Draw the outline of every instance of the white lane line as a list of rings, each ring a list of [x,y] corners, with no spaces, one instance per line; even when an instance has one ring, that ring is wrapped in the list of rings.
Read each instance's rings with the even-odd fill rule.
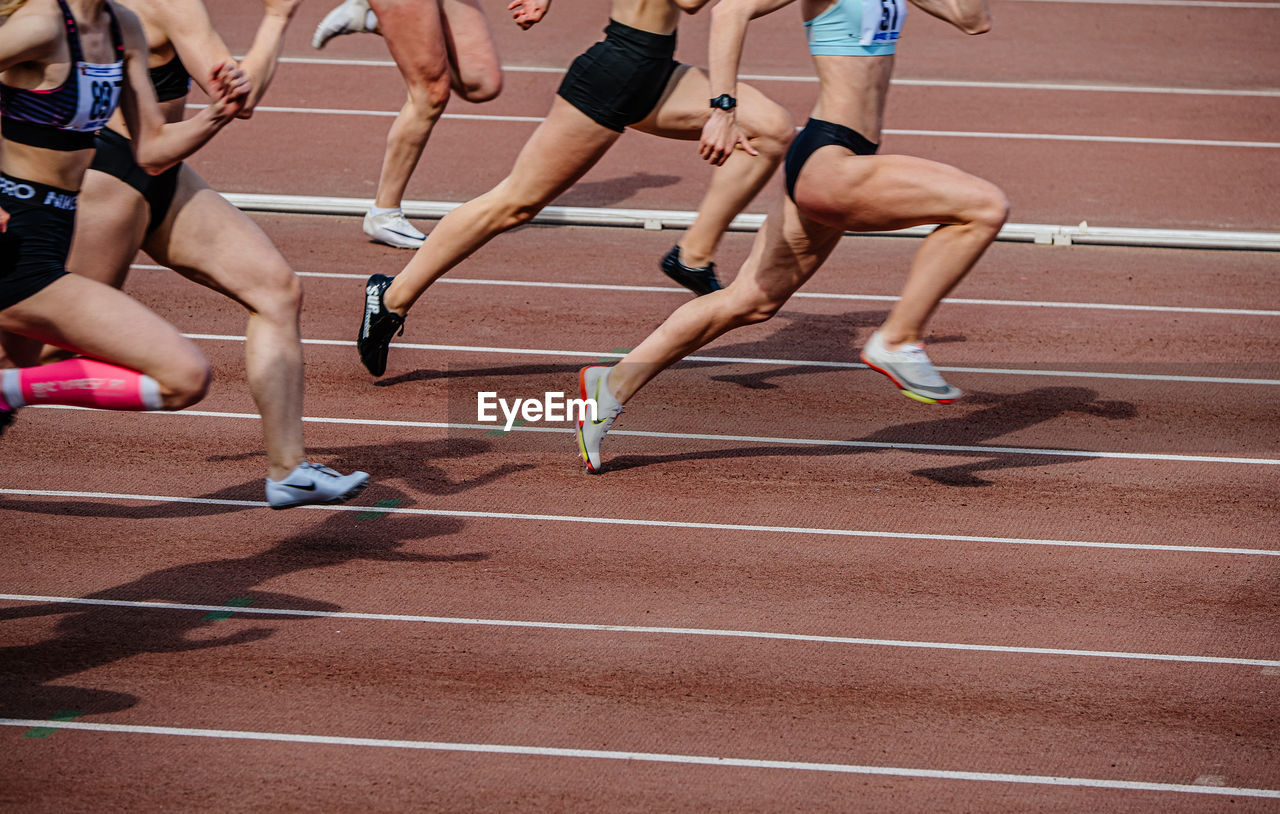
[[[1068,301],[1035,301],[948,297],[943,300],[946,304],[1016,307],[1043,309],[1052,308],[1115,311],[1153,312],[1185,314],[1280,317],[1280,310],[1234,308],[1074,302]],[[579,290],[595,290],[637,293],[688,294],[688,290],[679,286],[663,286],[541,281],[526,281],[466,278],[445,276],[434,283],[506,287],[522,287]],[[900,298],[896,295],[849,294],[800,291],[792,295],[793,299],[883,302],[897,302]],[[326,279],[349,279],[364,282],[369,275],[333,272],[295,272],[299,277]],[[130,268],[151,271],[169,271],[167,267],[157,265],[135,264]]]
[[[1279,386],[1280,380],[1253,378],[1207,377],[1177,375],[1058,370],[935,366],[938,371],[955,373],[1093,379],[1211,384]],[[620,359],[626,354],[615,352],[541,349],[408,343],[391,343],[390,348],[461,353],[481,353],[506,355],[562,357],[593,360],[609,358]],[[693,355],[683,358],[681,364],[696,363],[736,364],[766,366],[791,366],[859,370],[868,368],[864,363],[768,358]],[[184,333],[185,337],[198,341],[245,342],[244,336]],[[354,347],[355,340],[303,339],[303,345]]]
[[[452,625],[550,630],[749,639],[877,647],[1090,658],[1248,666],[1268,668],[1280,667],[1280,660],[1118,651],[1108,651],[885,639],[740,630],[574,623],[334,611],[321,611],[214,605],[152,601],[136,601],[15,594],[0,594],[0,601],[51,604],[64,604],[156,610],[173,610],[205,613],[230,611],[240,614]]]
[[[924,130],[887,128],[881,131],[886,135],[917,136],[936,138],[971,138],[1001,140],[1025,140],[1154,145],[1272,149],[1280,148],[1280,142],[1141,137],[1059,134]],[[254,111],[271,113],[395,117],[399,111],[376,111],[351,109],[292,107],[259,105]],[[487,115],[481,114],[456,114],[444,113],[441,118],[488,122],[541,123],[545,117]],[[186,107],[195,110],[202,109],[204,105],[191,104]]]
[[[901,777],[905,778],[1041,785],[1051,786],[1280,799],[1280,790],[1076,777],[912,768],[848,764],[807,762],[661,753],[493,744],[407,740],[251,731],[26,719],[0,718],[0,725],[24,728],[45,728],[121,734],[133,734],[361,747],[565,758],[637,761],[657,763]]]
[[[1145,6],[1194,7],[1206,10],[1215,9],[1249,9],[1270,10],[1280,8],[1280,4],[1271,2],[1234,2],[1218,0],[1057,0],[1009,0],[1013,2],[1068,3],[1105,5],[1136,5]]]
[[[1253,90],[1147,86],[1110,84],[988,81],[979,81],[915,78],[894,78],[890,84],[901,86],[1044,91],[1091,92],[1224,96],[1229,97],[1280,97],[1280,90],[1260,89]],[[395,68],[395,64],[392,60],[341,59],[306,57],[281,57],[281,63],[351,67]],[[817,83],[816,75],[745,74],[740,77],[747,81],[772,82]],[[515,66],[507,65],[502,67],[503,72],[563,75],[565,70],[559,67]],[[1280,4],[1264,4],[1240,3],[1240,7],[1257,8],[1280,7]],[[1197,0],[1178,0],[1182,4],[1201,7],[1207,5]]]
[[[349,505],[310,505],[297,509],[330,512],[377,513],[469,519],[530,521],[652,528],[686,529],[700,531],[730,531],[768,534],[824,536],[942,542],[954,542],[1134,551],[1157,551],[1179,553],[1275,557],[1280,555],[1280,550],[1225,547],[1130,543],[902,532],[677,521],[562,515]],[[66,498],[85,500],[115,500],[254,508],[268,507],[264,501],[257,501],[81,491],[16,489],[0,488],[0,495]]]

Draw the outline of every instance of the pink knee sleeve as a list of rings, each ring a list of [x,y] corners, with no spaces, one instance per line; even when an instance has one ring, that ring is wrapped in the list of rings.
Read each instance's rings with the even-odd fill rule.
[[[156,410],[162,407],[158,384],[153,378],[129,369],[91,359],[77,358],[42,366],[4,370],[0,376],[0,392],[11,407],[45,404],[80,406],[114,410]]]

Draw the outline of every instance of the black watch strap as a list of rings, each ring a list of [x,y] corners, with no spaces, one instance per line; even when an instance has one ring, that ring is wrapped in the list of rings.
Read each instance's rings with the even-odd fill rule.
[[[718,96],[710,100],[710,107],[727,111],[735,108],[737,104],[736,98],[726,93]]]

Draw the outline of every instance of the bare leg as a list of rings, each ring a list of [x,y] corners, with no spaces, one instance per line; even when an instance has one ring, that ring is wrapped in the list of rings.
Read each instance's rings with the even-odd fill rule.
[[[495,97],[501,90],[501,69],[484,14],[475,0],[372,0],[371,4],[379,20],[379,28],[408,88],[408,99],[389,130],[375,203],[380,208],[400,207],[408,183],[436,123],[446,107],[453,85],[470,101],[481,101]]]
[[[739,149],[721,166],[713,170],[711,182],[699,207],[697,219],[679,240],[681,259],[689,267],[704,267],[713,260],[718,243],[731,222],[753,199],[771,176],[782,159],[794,133],[793,121],[786,111],[749,85],[739,83],[738,121],[760,155],[752,156]],[[669,138],[697,140],[709,115],[710,84],[706,75],[700,68],[687,68],[674,75],[665,97],[649,117],[633,126],[635,130]]]
[[[450,212],[435,227],[424,244],[385,292],[383,302],[389,310],[402,315],[408,311],[430,284],[500,233],[527,222],[590,169],[618,138],[620,134],[599,125],[557,95],[549,113],[520,152],[509,176],[488,192]]]
[[[174,202],[166,220],[148,237],[144,247],[156,261],[235,300],[249,310],[245,350],[248,386],[261,416],[268,459],[268,477],[278,481],[286,477],[305,457],[302,421],[304,386],[303,354],[299,323],[302,295],[301,283],[266,235],[251,220],[214,191],[189,166],[183,166]]]
[[[921,341],[926,322],[938,304],[970,270],[997,235],[1009,211],[1004,194],[991,183],[944,164],[908,156],[855,156],[838,146],[829,146],[816,151],[802,170],[796,184],[796,201],[806,215],[829,225],[855,231],[895,230],[923,224],[941,224],[923,243],[915,256],[902,296],[879,331],[889,347]]]
[[[618,401],[624,403],[658,373],[731,329],[768,320],[822,264],[837,244],[843,230],[810,221],[801,215],[789,198],[784,197],[775,205],[757,234],[750,253],[733,282],[726,288],[694,299],[683,305],[611,370],[608,383]]]
[[[111,287],[75,274],[60,278],[30,297],[0,312],[0,329],[23,335],[144,374],[156,380],[164,409],[181,409],[199,401],[207,390],[210,373],[209,364],[197,348],[171,325],[132,298]]]

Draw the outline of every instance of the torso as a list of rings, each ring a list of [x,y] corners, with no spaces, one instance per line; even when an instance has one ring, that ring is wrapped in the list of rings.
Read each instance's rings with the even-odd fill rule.
[[[75,7],[75,40],[65,35],[51,46],[48,58],[11,67],[0,77],[16,118],[24,129],[30,130],[31,120],[40,118],[37,103],[43,99],[50,101],[50,112],[43,123],[35,125],[42,131],[48,130],[50,140],[61,140],[77,132],[94,132],[115,109],[123,85],[123,62],[117,34],[113,35],[113,16],[103,4],[96,15],[86,15]],[[85,147],[58,150],[5,138],[3,145],[2,169],[10,175],[68,190],[77,190],[93,157],[91,139]],[[64,9],[54,0],[34,0],[14,14],[41,14],[55,17],[60,28],[66,29]],[[72,52],[74,40],[79,42],[80,58],[76,61]]]
[[[612,0],[610,18],[620,23],[640,30],[658,34],[670,34],[676,30],[680,17],[684,13],[670,0]]]
[[[879,48],[853,44],[849,54],[816,53],[813,58],[820,85],[819,97],[812,113],[812,117],[849,127],[873,142],[880,143],[884,111],[894,64],[894,53],[862,55]],[[867,38],[869,28],[873,47],[875,34],[884,33],[883,43],[895,42],[906,12],[897,10],[906,0],[838,0],[844,3],[859,3],[864,18],[869,9],[876,15],[874,26],[865,23],[856,31],[845,31],[860,40]],[[815,20],[832,11],[839,4],[830,0],[803,0],[801,7],[803,20]],[[838,51],[840,48],[824,47],[820,51]],[[885,31],[879,30],[883,20]]]

